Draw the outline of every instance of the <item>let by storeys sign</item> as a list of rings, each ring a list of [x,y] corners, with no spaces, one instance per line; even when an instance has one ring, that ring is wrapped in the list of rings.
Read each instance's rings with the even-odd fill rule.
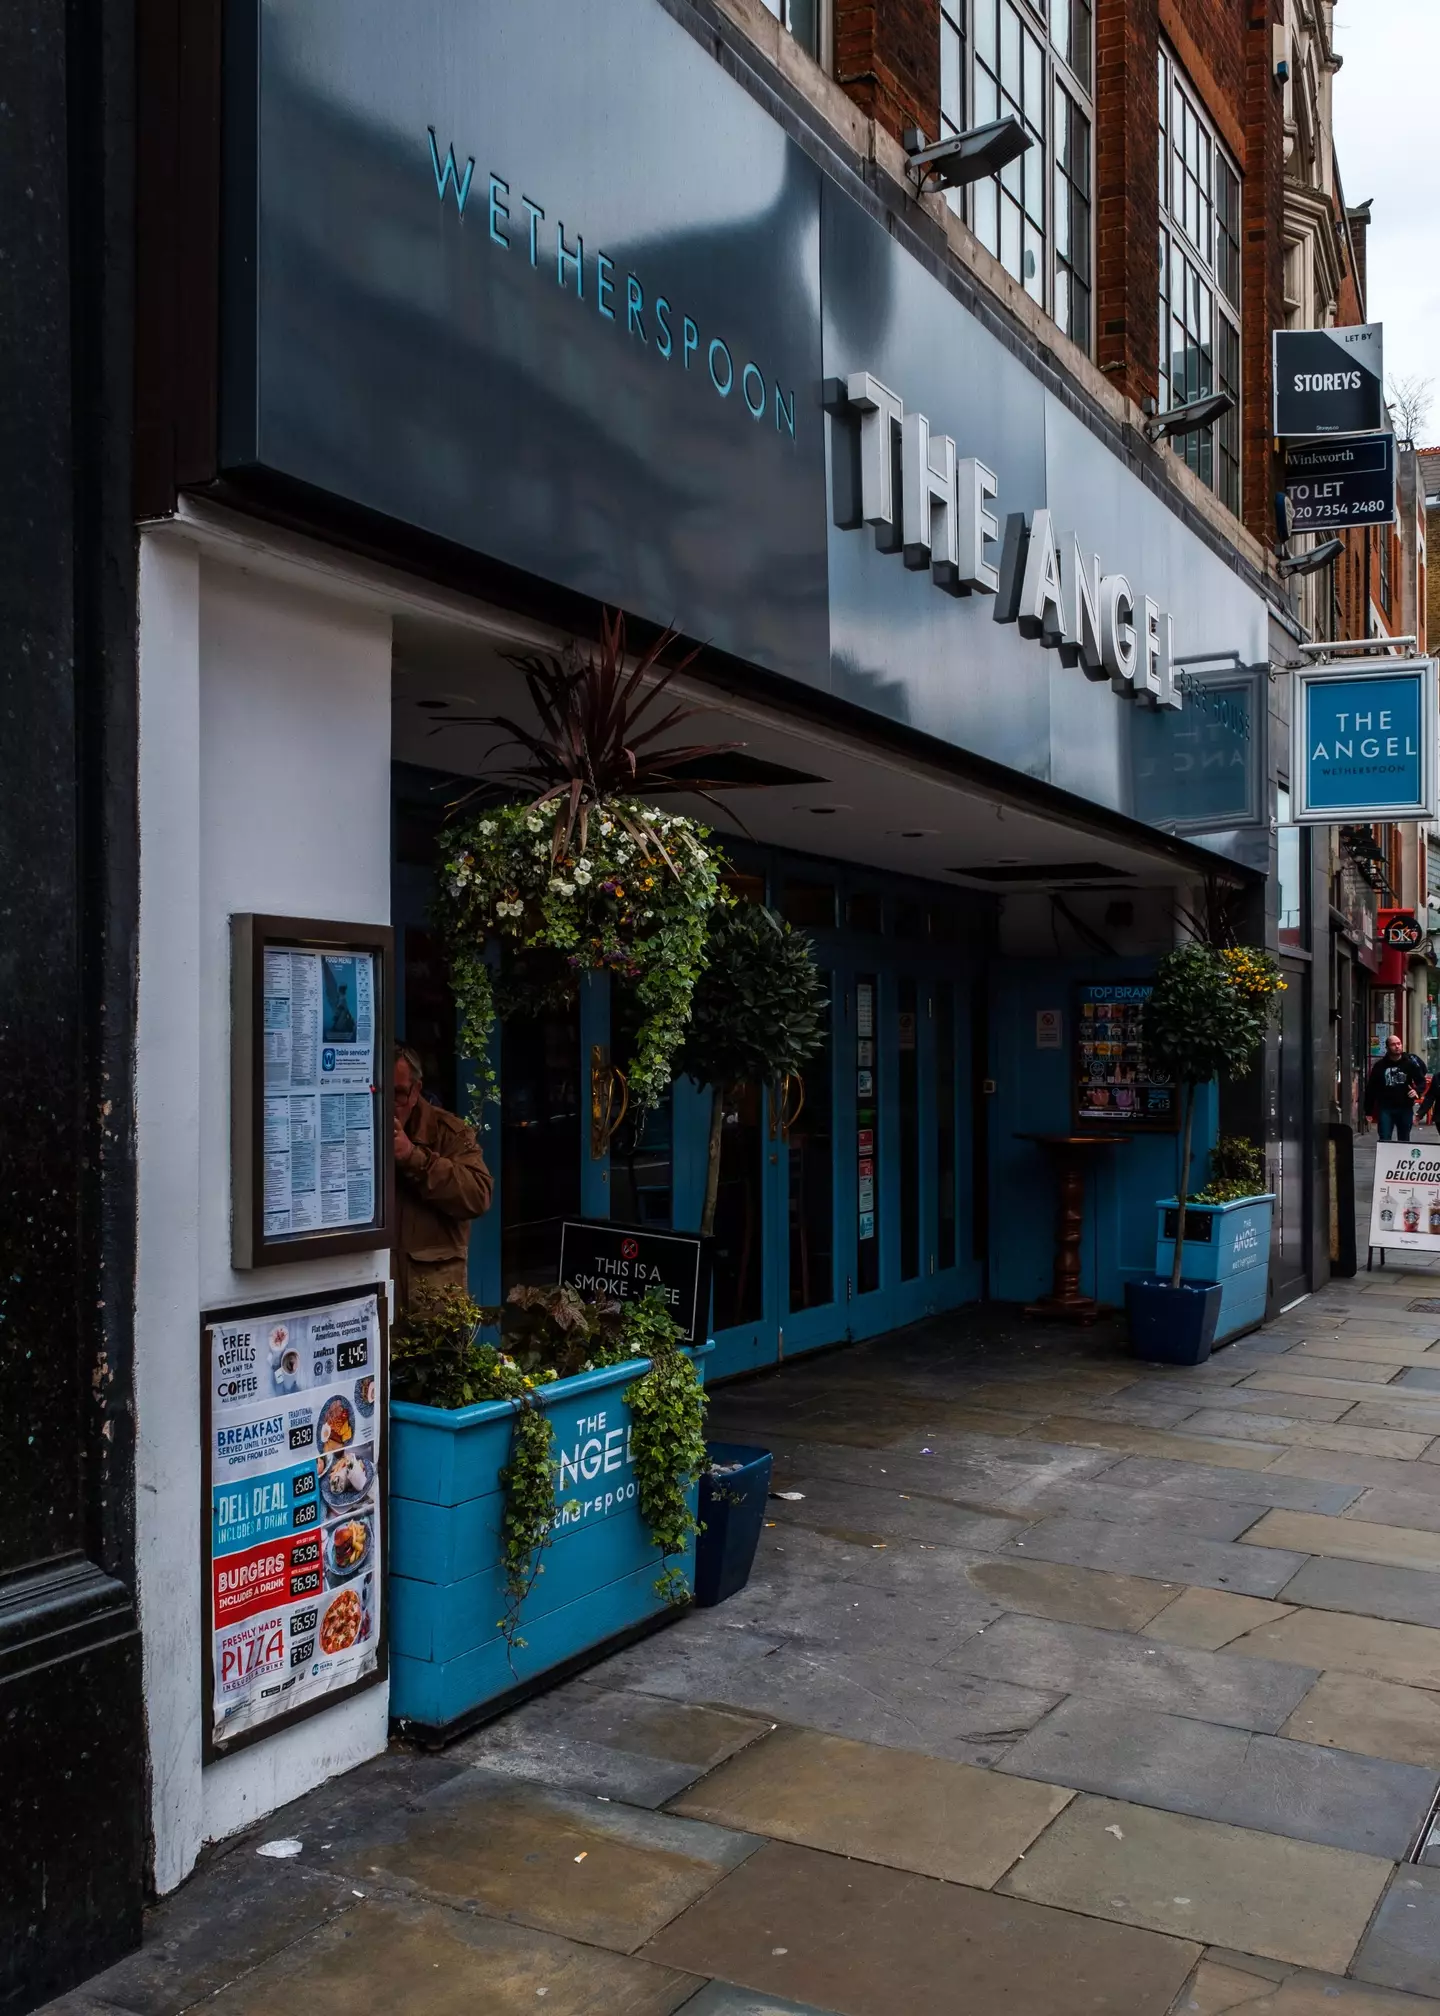
[[[1292,765],[1293,817],[1297,824],[1345,824],[1375,820],[1430,819],[1436,817],[1436,668],[1433,660],[1388,661],[1381,670],[1338,665],[1301,667],[1292,674]]]
[[[710,1289],[709,1242],[699,1235],[674,1234],[602,1220],[573,1220],[562,1223],[560,1281],[588,1297],[605,1297],[621,1303],[639,1301],[649,1292],[657,1293],[670,1317],[682,1328],[684,1344],[704,1343],[708,1321]]]
[[[1274,435],[1283,438],[1368,434],[1385,427],[1383,383],[1383,324],[1324,330],[1275,331],[1273,337]]]

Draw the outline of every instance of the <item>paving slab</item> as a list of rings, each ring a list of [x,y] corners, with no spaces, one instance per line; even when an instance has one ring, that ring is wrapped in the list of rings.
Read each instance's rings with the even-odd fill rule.
[[[1308,1448],[1287,1450],[1265,1473],[1267,1479],[1276,1480],[1284,1476],[1399,1490],[1440,1501],[1440,1469],[1411,1461]]]
[[[1364,1339],[1352,1332],[1341,1337],[1338,1332],[1324,1337],[1310,1336],[1298,1342],[1287,1356],[1295,1362],[1324,1359],[1347,1362],[1388,1362],[1398,1368],[1407,1365],[1435,1365],[1440,1361],[1429,1344],[1414,1344],[1391,1338]]]
[[[1395,1993],[1341,1977],[1302,1970],[1287,1973],[1282,1982],[1273,1984],[1233,1967],[1221,1965],[1207,1958],[1197,1970],[1193,1983],[1177,1999],[1174,2016],[1218,2016],[1232,2010],[1247,2016],[1440,2016],[1440,2003]]]
[[[531,1702],[448,1750],[446,1755],[500,1773],[640,1806],[659,1807],[722,1760],[770,1730],[769,1720],[597,1687],[579,1680]]]
[[[351,1884],[336,1872],[315,1868],[315,1842],[301,1859],[283,1862],[255,1855],[253,1842],[237,1845],[148,1915],[144,1947],[86,1983],[86,1991],[96,2004],[133,2012],[133,2016],[164,2016],[199,2003],[244,1972],[354,1908]]]
[[[774,1502],[769,1510],[778,1531],[798,1524],[834,1537],[862,1542],[905,1539],[995,1551],[1026,1529],[1026,1519],[1018,1514],[981,1513],[925,1495],[908,1493],[903,1485],[884,1476],[862,1485],[852,1481],[841,1482],[788,1463],[777,1474],[772,1488],[802,1490],[803,1503]]]
[[[820,2010],[814,2004],[802,2004],[717,1981],[713,1981],[684,2006],[684,2016],[834,2016],[834,2012]]]
[[[1130,1454],[1166,1457],[1232,1469],[1263,1470],[1285,1451],[1283,1441],[1266,1444],[1208,1437],[1201,1431],[1183,1434],[1153,1429],[1089,1421],[1077,1416],[1053,1416],[1039,1423],[1035,1431],[1044,1439],[1082,1446],[1110,1448]]]
[[[1407,1367],[1400,1375],[1396,1382],[1397,1387],[1440,1393],[1440,1364],[1432,1367],[1414,1366]]]
[[[1363,1491],[1346,1510],[1346,1517],[1367,1522],[1404,1527],[1440,1536],[1440,1501],[1417,1492],[1385,1487],[1371,1487]]]
[[[722,1767],[676,1802],[673,1811],[715,1824],[984,1889],[989,1889],[1065,1806],[1072,1792],[1055,1786],[1002,1777],[992,1771],[806,1730],[782,1729]]]
[[[1208,1403],[1229,1412],[1247,1412],[1334,1424],[1356,1403],[1354,1395],[1330,1395],[1306,1391],[1295,1384],[1259,1385],[1256,1376],[1243,1383],[1226,1389],[1223,1393],[1204,1396]]]
[[[939,1671],[964,1672],[1020,1683],[1058,1695],[1082,1694],[1250,1730],[1277,1732],[1317,1676],[1297,1666],[1272,1664],[1259,1677],[1258,1662],[1128,1637],[1111,1632],[1009,1614],[965,1644]]]
[[[1199,1498],[1228,1503],[1286,1506],[1296,1509],[1339,1513],[1358,1496],[1361,1485],[1326,1478],[1324,1471],[1313,1477],[1288,1473],[1277,1465],[1256,1474],[1176,1460],[1130,1457],[1103,1473],[1105,1486],[1113,1490],[1172,1496],[1185,1500]]]
[[[1194,1588],[1184,1591],[1144,1626],[1144,1636],[1173,1644],[1214,1652],[1261,1624],[1286,1616],[1292,1606],[1205,1588]]]
[[[1212,1408],[1199,1410],[1189,1418],[1185,1427],[1197,1436],[1216,1435],[1298,1448],[1352,1453],[1414,1461],[1422,1454],[1430,1438],[1426,1433],[1407,1432],[1391,1427],[1355,1427],[1297,1422],[1278,1415],[1246,1415]]]
[[[1294,1396],[1332,1397],[1353,1402],[1373,1395],[1376,1388],[1386,1389],[1402,1369],[1391,1362],[1375,1363],[1314,1360],[1312,1369],[1291,1369],[1285,1364],[1273,1364],[1251,1375],[1240,1389],[1226,1392],[1223,1403],[1228,1406],[1242,1395],[1270,1393]]]
[[[1226,1647],[1229,1658],[1255,1657],[1269,1661],[1294,1661],[1310,1668],[1356,1672],[1409,1685],[1440,1689],[1440,1630],[1355,1615],[1298,1608],[1282,1620],[1260,1626]]]
[[[1435,1773],[1419,1767],[1137,1709],[1133,1705],[1075,1699],[1064,1703],[1018,1743],[999,1767],[1001,1771],[1277,1835],[1399,1860],[1408,1852],[1440,1782]]]
[[[1387,1860],[1084,1794],[1073,1802],[999,1887],[1010,1895],[1338,1973],[1345,1972],[1393,1868]]]
[[[1028,1509],[1032,1518],[1070,1514],[1077,1517],[1095,1519],[1145,1532],[1173,1528],[1197,1538],[1222,1541],[1234,1540],[1269,1508],[1263,1497],[1246,1502],[1228,1501],[1219,1497],[1183,1496],[1177,1491],[1138,1491],[1110,1486],[1103,1480],[1084,1480],[1051,1488]],[[1246,1476],[1253,1473],[1222,1472],[1227,1477]]]
[[[849,2016],[931,2016],[963,2006],[967,2016],[1148,2016],[1163,2016],[1199,1956],[1198,1945],[1039,1905],[781,1844],[771,1844],[653,1942],[647,1956],[695,1974],[718,1974],[753,1989]]]
[[[1396,1524],[1275,1509],[1267,1512],[1245,1535],[1242,1544],[1291,1549],[1301,1553],[1430,1571],[1440,1570],[1440,1535]]]
[[[309,2012],[366,2009],[394,2016],[532,2016],[538,2007],[558,2016],[671,2016],[699,1986],[694,1977],[646,1960],[632,1959],[481,1916],[392,1899],[366,1899],[351,1911],[264,1964],[206,2003],[206,2016],[274,2016],[277,2011]]]
[[[631,1952],[757,1848],[757,1840],[690,1821],[511,1780],[476,1767],[431,1799],[387,1840],[367,1843],[357,1874],[428,1897],[622,1952]]]
[[[1217,1542],[1188,1535],[1176,1529],[1133,1529],[1098,1520],[1062,1516],[1038,1523],[1010,1545],[1027,1556],[1113,1570],[1170,1582],[1232,1589],[1239,1593],[1273,1598],[1304,1564],[1304,1552],[1288,1552],[1245,1544]]]
[[[1412,1625],[1440,1628],[1440,1576],[1428,1571],[1380,1566],[1364,1561],[1316,1558],[1312,1558],[1285,1589],[1285,1600],[1312,1609],[1340,1611]]]
[[[1136,1631],[1175,1598],[1174,1584],[1044,1561],[1014,1561],[1008,1560],[976,1563],[966,1571],[971,1584],[1006,1610],[1119,1631]]]
[[[1422,1995],[1440,1994],[1440,1870],[1410,1865],[1398,1871],[1354,1962],[1353,1972],[1360,1979]]]
[[[1288,1720],[1281,1734],[1298,1740],[1440,1769],[1440,1694],[1360,1675],[1337,1671],[1324,1674]]]

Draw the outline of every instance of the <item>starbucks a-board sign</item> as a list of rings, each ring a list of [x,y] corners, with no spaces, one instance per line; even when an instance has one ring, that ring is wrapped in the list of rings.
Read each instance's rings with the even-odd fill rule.
[[[1374,1247],[1440,1254],[1440,1147],[1435,1144],[1382,1144],[1377,1151],[1369,1242]]]
[[[659,1293],[667,1311],[683,1331],[682,1342],[688,1345],[705,1342],[709,1313],[710,1285],[709,1241],[697,1234],[674,1234],[602,1220],[572,1220],[562,1223],[560,1281],[589,1297],[603,1296],[619,1302],[638,1301],[651,1289]]]

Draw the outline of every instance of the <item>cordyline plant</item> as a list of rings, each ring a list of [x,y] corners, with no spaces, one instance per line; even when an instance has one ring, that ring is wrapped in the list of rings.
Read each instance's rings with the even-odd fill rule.
[[[678,1060],[678,1070],[713,1090],[706,1189],[701,1231],[713,1233],[718,1187],[725,1096],[741,1083],[768,1085],[797,1074],[823,1044],[826,998],[809,939],[759,904],[742,904],[731,908],[717,907],[711,917],[704,950],[704,966],[693,996],[691,1017]]]
[[[1195,1108],[1199,1089],[1221,1075],[1237,1076],[1246,1070],[1263,1039],[1275,998],[1285,985],[1269,953],[1244,947],[1221,950],[1209,944],[1193,943],[1168,954],[1159,963],[1155,984],[1143,1010],[1142,1043],[1146,1064],[1154,1076],[1172,1079],[1182,1087],[1182,1142],[1172,1288],[1181,1285]]]
[[[670,681],[694,662],[694,651],[669,667],[661,661],[674,639],[668,631],[627,667],[623,617],[605,614],[598,654],[519,658],[539,726],[530,729],[507,717],[483,717],[484,724],[503,728],[524,759],[494,780],[525,795],[520,803],[453,817],[442,835],[441,907],[460,1028],[460,1053],[477,1067],[480,1105],[497,1094],[487,1052],[495,1018],[548,1005],[572,992],[582,972],[604,972],[634,986],[641,1013],[630,1072],[631,1105],[638,1113],[654,1106],[671,1080],[673,1056],[685,1032],[710,912],[719,896],[721,863],[705,828],[683,815],[660,813],[650,800],[684,790],[708,799],[721,780],[703,774],[705,760],[737,745],[676,743],[665,740],[698,709],[665,702]]]

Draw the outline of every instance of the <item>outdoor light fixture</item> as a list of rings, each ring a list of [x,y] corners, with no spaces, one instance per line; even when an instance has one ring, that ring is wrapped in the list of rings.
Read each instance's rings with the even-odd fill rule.
[[[1236,401],[1231,393],[1222,391],[1153,415],[1145,423],[1144,431],[1147,439],[1153,444],[1172,436],[1183,435],[1216,421],[1234,409]]]
[[[1018,119],[1013,115],[927,145],[924,133],[918,128],[906,129],[903,143],[920,190],[958,187],[994,175],[1035,144]]]
[[[1293,557],[1282,557],[1277,562],[1277,569],[1283,579],[1317,572],[1333,563],[1344,552],[1344,543],[1339,537],[1332,537],[1307,553]]]

